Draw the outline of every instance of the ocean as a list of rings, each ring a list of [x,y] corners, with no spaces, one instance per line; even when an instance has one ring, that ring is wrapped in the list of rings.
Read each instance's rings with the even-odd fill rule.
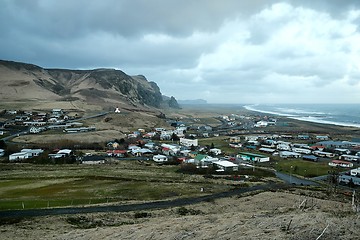
[[[294,119],[318,123],[331,124],[342,126],[360,127],[360,104],[256,104],[252,105],[248,105],[244,106],[246,109],[259,112],[288,117]]]

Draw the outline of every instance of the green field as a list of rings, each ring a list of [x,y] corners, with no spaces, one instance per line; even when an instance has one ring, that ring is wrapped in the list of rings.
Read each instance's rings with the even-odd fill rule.
[[[302,176],[305,177],[309,177],[309,178],[328,174],[328,171],[332,169],[328,164],[327,162],[314,162],[297,159],[280,159],[282,160],[278,160],[274,161],[273,165],[276,170],[282,172],[289,173]]]
[[[179,166],[174,166],[168,165],[159,166],[155,164],[147,165],[140,164],[138,161],[126,161],[122,160],[115,164],[90,166],[82,165],[42,165],[20,164],[0,164],[0,210],[11,209],[22,209],[80,205],[113,202],[140,201],[158,200],[167,199],[175,197],[183,197],[196,196],[209,193],[214,192],[226,191],[233,187],[231,182],[215,182],[215,180],[207,179],[200,175],[191,175],[178,173]],[[201,188],[206,188],[206,193],[200,191]]]

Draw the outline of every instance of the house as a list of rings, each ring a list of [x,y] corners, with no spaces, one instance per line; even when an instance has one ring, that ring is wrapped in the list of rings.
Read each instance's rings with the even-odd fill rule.
[[[96,164],[104,164],[105,162],[105,158],[103,156],[93,155],[90,155],[82,157],[81,162],[81,164],[87,164],[91,165]]]
[[[312,145],[314,146],[310,146],[310,149],[314,150],[318,150],[322,151],[326,148],[324,146],[320,145]]]
[[[344,154],[340,156],[339,159],[343,160],[356,162],[360,162],[360,156],[352,155],[350,155]]]
[[[29,157],[27,152],[17,152],[19,153],[14,153],[10,155],[9,156],[9,161],[17,161],[22,160],[30,158]]]
[[[353,163],[345,161],[339,160],[333,160],[327,164],[330,166],[335,167],[340,167],[349,168],[353,167]]]
[[[292,150],[292,151],[296,153],[307,154],[311,154],[312,151],[310,149],[298,148],[293,147]]]
[[[64,157],[67,157],[73,154],[72,150],[68,149],[62,149],[60,150],[55,154],[60,155]]]
[[[276,148],[276,149],[286,151],[290,151],[291,149],[290,145],[289,144],[285,144],[281,143],[282,144],[278,144]]]
[[[337,148],[333,150],[335,151],[334,152],[337,154],[344,155],[342,154],[347,155],[348,155],[352,152],[348,149],[344,148]]]
[[[299,153],[294,152],[290,151],[280,151],[279,154],[280,157],[283,158],[300,158],[302,155]]]
[[[234,137],[230,137],[229,142],[232,143],[240,143],[241,139],[239,136],[232,136]]]
[[[182,150],[181,149],[180,154],[187,157],[188,156],[190,156],[191,150]]]
[[[21,152],[23,152],[27,153],[29,158],[36,156],[39,156],[42,152],[43,154],[43,150],[41,149],[22,149]]]
[[[161,155],[154,155],[153,157],[153,161],[158,163],[162,163],[168,161],[168,160],[167,156]]]
[[[144,143],[144,147],[148,148],[149,149],[155,149],[156,148],[156,144],[153,142],[149,142],[145,144]]]
[[[253,126],[258,127],[267,127],[268,126],[268,122],[264,121],[259,121]]]
[[[192,146],[197,147],[198,145],[198,139],[194,139],[180,138],[180,144],[184,146],[190,147]]]
[[[62,131],[64,132],[67,133],[78,133],[83,132],[94,131],[97,129],[94,127],[81,127],[77,128],[66,128]]]
[[[119,157],[124,157],[127,152],[126,150],[122,150],[116,149],[112,151],[112,155],[110,156]]]
[[[229,143],[229,147],[234,148],[241,148],[242,146],[242,144],[238,143],[237,144]]]
[[[36,127],[34,126],[30,128],[29,133],[36,134],[46,130],[46,128],[42,127]]]
[[[166,132],[162,132],[160,136],[160,140],[170,140],[172,138],[172,134],[170,134]]]
[[[64,114],[63,110],[61,109],[52,109],[52,113],[51,111],[52,116],[57,117],[59,117]]]
[[[144,154],[148,154],[153,152],[149,149],[145,148],[141,148],[139,149],[132,149],[132,155],[137,156],[142,156]]]
[[[360,178],[353,176],[344,175],[340,175],[338,179],[339,183],[349,184],[350,180],[351,181],[355,184],[353,185],[360,186]]]
[[[194,158],[194,163],[199,167],[203,168],[207,168],[207,167],[212,165],[214,161],[215,162],[220,160],[217,158],[212,157],[207,155],[199,154]]]
[[[164,154],[166,153],[168,155],[176,155],[180,150],[181,149],[179,145],[173,144],[167,144],[163,143],[165,144],[161,144],[162,150]]]
[[[215,155],[217,155],[221,154],[222,150],[221,152],[221,149],[215,148],[213,148],[209,150],[209,152]]]
[[[129,145],[128,148],[128,150],[132,152],[138,150],[140,150],[142,148],[136,145]]]
[[[329,139],[329,136],[325,135],[319,135],[315,136],[316,140],[320,140],[325,141]]]
[[[276,150],[271,148],[270,148],[263,147],[258,150],[265,153],[273,154]]]
[[[110,141],[112,142],[108,142],[107,145],[108,148],[116,149],[119,148],[120,144],[119,143],[115,141]]]
[[[297,138],[301,140],[309,140],[310,138],[310,136],[308,135],[298,135]]]
[[[351,146],[351,143],[347,141],[335,141],[330,140],[326,141],[322,141],[315,143],[318,145],[324,146],[326,148],[333,148],[331,149],[338,148],[347,148]]]
[[[228,161],[224,160],[221,160],[213,162],[213,165],[217,172],[229,172],[238,171],[238,165],[233,163],[233,162]]]
[[[0,149],[0,157],[4,156],[5,154],[5,150],[4,149]]]
[[[236,157],[247,161],[260,162],[265,162],[270,161],[270,157],[264,156],[265,155],[256,154],[245,152],[239,152],[237,156]]]
[[[317,150],[318,151],[313,151],[313,154],[319,157],[324,157],[331,158],[335,157],[335,154],[333,153],[321,151]]]
[[[360,178],[360,167],[358,167],[358,168],[350,170],[350,175],[353,176],[359,176]]]

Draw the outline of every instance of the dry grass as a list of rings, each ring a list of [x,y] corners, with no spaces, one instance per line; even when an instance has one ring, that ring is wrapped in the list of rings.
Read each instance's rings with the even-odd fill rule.
[[[289,192],[264,192],[250,196],[219,199],[212,202],[205,202],[184,207],[189,210],[187,215],[180,214],[179,208],[149,211],[141,214],[129,213],[110,213],[88,214],[69,216],[39,217],[31,220],[22,220],[21,222],[2,226],[2,239],[106,239],[316,239],[327,225],[329,226],[321,239],[358,239],[360,235],[358,227],[359,216],[353,214],[350,210],[350,203],[319,199]],[[306,197],[311,204],[299,210],[299,205]],[[142,219],[134,216],[144,216]],[[307,195],[312,193],[307,191]]]

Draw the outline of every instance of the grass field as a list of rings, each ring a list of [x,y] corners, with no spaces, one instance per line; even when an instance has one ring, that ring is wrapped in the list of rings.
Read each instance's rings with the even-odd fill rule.
[[[328,164],[327,162],[314,162],[306,161],[298,159],[283,159],[281,160],[276,160],[273,165],[275,169],[281,172],[289,173],[302,176],[305,177],[314,177],[328,174],[328,171],[332,169]]]
[[[195,196],[205,194],[199,190],[203,188],[207,189],[206,193],[225,191],[233,187],[232,181],[207,179],[199,175],[190,175],[178,173],[179,166],[159,166],[154,164],[150,165],[143,165],[136,161],[126,161],[122,160],[115,164],[107,165],[86,166],[82,165],[41,165],[19,164],[0,164],[0,170],[1,174],[0,179],[0,210],[10,209],[35,208],[80,205],[111,202],[128,201],[138,201],[159,200],[182,196],[183,197]]]

